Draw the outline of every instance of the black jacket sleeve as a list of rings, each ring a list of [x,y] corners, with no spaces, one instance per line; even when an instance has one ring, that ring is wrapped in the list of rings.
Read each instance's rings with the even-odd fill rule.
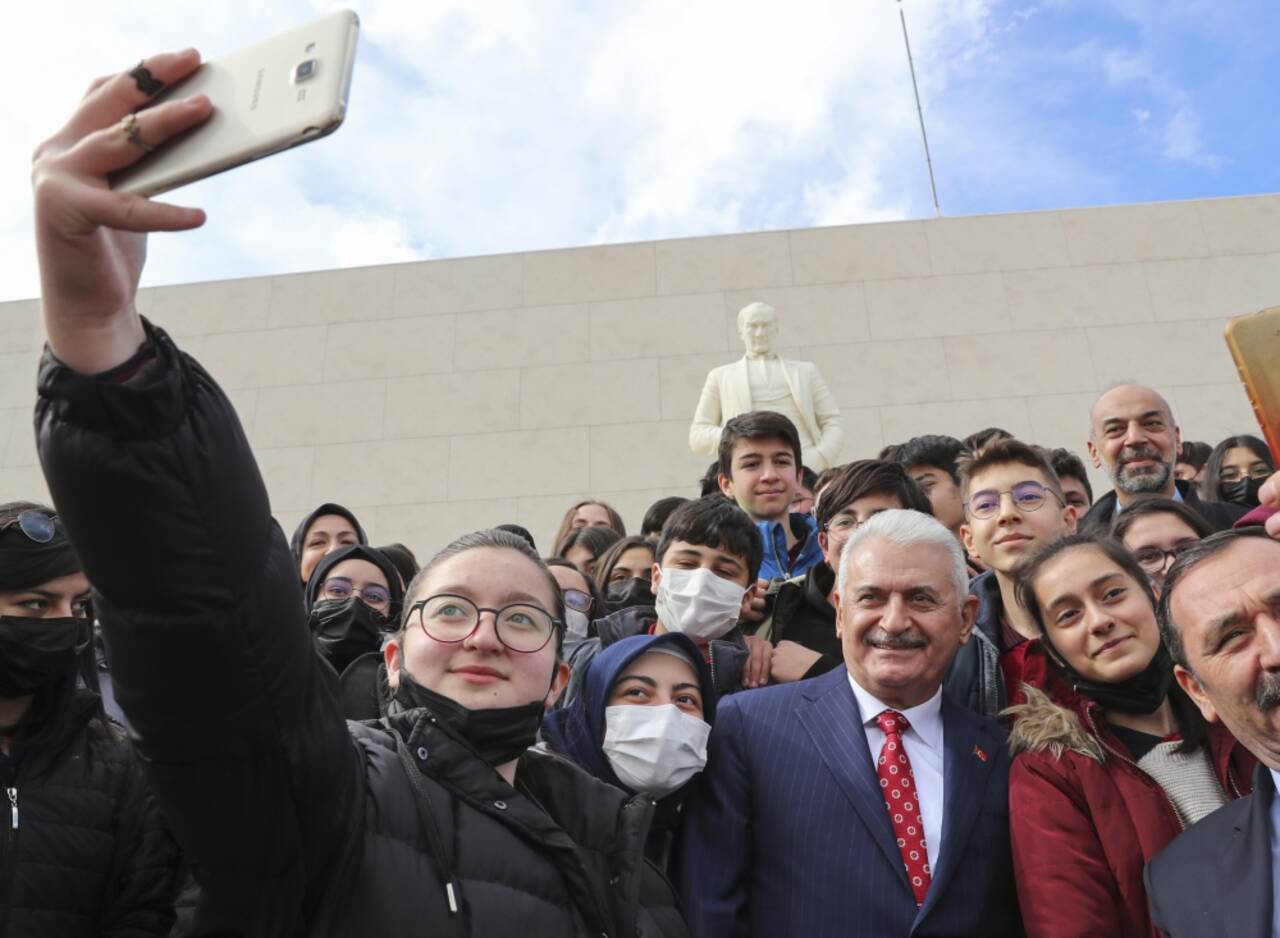
[[[175,918],[176,875],[180,862],[179,851],[164,823],[138,763],[131,755],[126,761],[124,783],[121,789],[116,821],[116,873],[106,892],[99,933],[105,938],[163,938],[169,934]]]
[[[337,680],[313,652],[294,565],[235,411],[214,380],[160,330],[147,324],[148,344],[133,368],[94,378],[72,372],[46,351],[39,373],[36,427],[39,454],[55,505],[94,588],[95,609],[102,623],[118,701],[127,714],[161,810],[200,874],[202,924],[247,935],[296,933],[331,866],[351,850],[361,776],[359,760],[345,727]]]

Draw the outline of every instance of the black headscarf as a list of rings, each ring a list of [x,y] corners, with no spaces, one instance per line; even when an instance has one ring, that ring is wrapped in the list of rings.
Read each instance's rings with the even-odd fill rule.
[[[100,699],[95,692],[97,687],[96,665],[91,642],[86,641],[73,669],[36,694],[29,710],[20,722],[14,737],[12,759],[21,751],[38,761],[59,750],[69,735],[77,731],[85,722],[102,713]],[[16,522],[0,532],[0,591],[12,592],[33,588],[58,578],[81,572],[83,568],[62,527],[52,510],[35,504],[9,504],[8,510],[35,510],[54,518],[54,537],[44,545],[32,540]],[[85,635],[90,635],[90,624],[85,622]]]
[[[321,586],[335,566],[346,560],[353,559],[364,560],[375,565],[386,577],[391,600],[391,614],[393,618],[399,610],[404,597],[404,586],[397,568],[385,554],[379,549],[362,545],[349,545],[333,551],[323,557],[315,567],[305,589],[305,602],[308,609],[313,606],[319,597]]]
[[[319,517],[330,515],[342,516],[351,523],[357,534],[359,544],[364,545],[368,543],[367,536],[363,528],[355,516],[349,509],[335,503],[323,503],[315,509],[299,523],[292,535],[290,546],[296,568],[300,567],[304,543],[309,529]]]
[[[0,532],[0,591],[13,591],[31,588],[54,579],[80,572],[83,568],[60,523],[54,518],[54,538],[45,544],[36,543],[15,523]],[[33,506],[31,510],[53,515],[52,511]]]

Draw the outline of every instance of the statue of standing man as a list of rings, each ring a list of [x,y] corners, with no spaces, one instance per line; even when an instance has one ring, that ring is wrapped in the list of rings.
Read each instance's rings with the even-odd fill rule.
[[[738,311],[738,328],[746,353],[742,359],[713,369],[708,375],[690,428],[689,443],[693,453],[708,456],[717,455],[722,428],[731,417],[754,410],[775,411],[788,417],[797,427],[802,444],[804,465],[818,473],[836,463],[839,457],[843,435],[839,410],[815,363],[780,359],[775,352],[778,329],[777,314],[772,306],[755,301]]]

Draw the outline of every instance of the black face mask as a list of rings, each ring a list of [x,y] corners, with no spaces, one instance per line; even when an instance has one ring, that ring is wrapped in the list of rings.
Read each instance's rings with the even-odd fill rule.
[[[607,590],[606,607],[610,613],[626,608],[638,606],[653,606],[655,602],[651,580],[643,578],[631,578],[610,583]]]
[[[429,710],[443,725],[464,742],[488,765],[496,767],[513,761],[534,744],[545,713],[545,706],[542,700],[519,706],[503,708],[472,710],[417,683],[405,670],[399,671],[399,685],[394,691],[391,712],[422,708]]]
[[[1062,671],[1073,690],[1095,701],[1106,710],[1130,714],[1148,715],[1155,712],[1166,699],[1173,681],[1173,660],[1162,642],[1150,663],[1142,672],[1121,683],[1101,683],[1087,679],[1071,668],[1045,638],[1045,643],[1057,665]]]
[[[1234,483],[1220,483],[1219,489],[1224,501],[1252,508],[1258,507],[1260,503],[1259,492],[1262,485],[1266,480],[1262,478],[1245,477]]]
[[[47,687],[75,670],[77,653],[84,648],[89,636],[90,625],[88,620],[79,618],[34,618],[3,616],[0,620],[0,697],[14,698],[29,695]]]
[[[379,650],[383,633],[391,627],[388,617],[368,606],[356,595],[344,600],[322,600],[316,603],[310,614],[309,625],[320,653],[341,673],[354,659],[366,653]]]

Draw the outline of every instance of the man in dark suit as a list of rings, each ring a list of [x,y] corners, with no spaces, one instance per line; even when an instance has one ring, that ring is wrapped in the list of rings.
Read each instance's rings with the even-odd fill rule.
[[[1090,413],[1091,428],[1088,449],[1094,467],[1106,471],[1114,486],[1113,491],[1099,497],[1079,522],[1080,530],[1105,532],[1117,514],[1139,495],[1154,494],[1181,501],[1200,515],[1214,531],[1228,530],[1247,510],[1242,505],[1200,500],[1194,484],[1177,480],[1174,473],[1180,445],[1180,432],[1168,402],[1153,389],[1138,385],[1121,385],[1105,392],[1097,399]]]
[[[1176,662],[1174,675],[1210,722],[1221,721],[1259,760],[1252,794],[1229,803],[1187,830],[1147,864],[1146,884],[1155,923],[1171,938],[1196,938],[1280,935],[1280,908],[1276,901],[1276,875],[1280,866],[1280,803],[1275,796],[1280,769],[1280,544],[1259,528],[1247,528],[1205,538],[1179,558],[1166,577],[1159,615],[1163,638]],[[1280,474],[1272,480],[1280,497]]]
[[[1010,858],[1007,798],[1009,758],[998,724],[944,699],[940,687],[951,660],[972,631],[977,601],[967,595],[964,554],[954,536],[935,519],[915,511],[889,510],[873,516],[851,535],[841,556],[834,597],[845,665],[812,680],[761,689],[725,699],[718,709],[706,772],[686,812],[681,887],[692,932],[699,938],[880,938],[1022,934]]]

